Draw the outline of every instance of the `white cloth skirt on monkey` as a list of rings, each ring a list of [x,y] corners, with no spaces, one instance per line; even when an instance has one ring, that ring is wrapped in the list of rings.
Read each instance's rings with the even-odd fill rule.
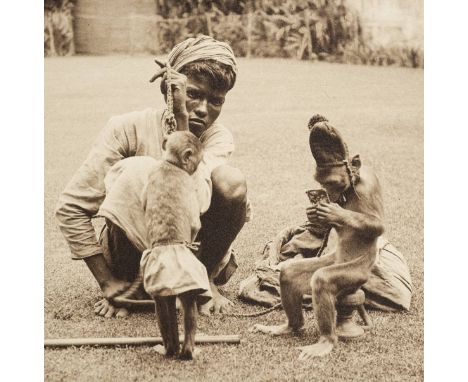
[[[197,296],[198,303],[204,304],[209,301],[212,297],[208,276],[205,267],[185,244],[172,244],[170,245],[156,246],[155,248],[144,251],[141,260],[140,265],[143,276],[144,287],[147,293],[152,297],[162,297],[175,296],[189,292]]]

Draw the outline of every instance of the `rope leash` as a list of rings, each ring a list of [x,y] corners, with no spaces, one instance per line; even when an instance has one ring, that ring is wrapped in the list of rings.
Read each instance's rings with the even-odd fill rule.
[[[271,307],[257,312],[249,313],[224,313],[223,315],[225,316],[242,318],[255,317],[262,316],[282,307],[282,303],[281,302],[276,304]]]
[[[331,231],[332,228],[328,228],[325,234],[320,247],[317,253],[316,257],[321,257],[321,256],[323,253],[328,244],[328,242]]]
[[[345,159],[345,160],[333,162],[326,163],[322,163],[319,165],[317,165],[317,168],[325,168],[334,167],[345,166],[347,173],[351,183],[351,187],[353,191],[356,195],[358,199],[361,199],[360,195],[357,192],[355,188],[354,173],[355,172],[351,166],[349,162],[349,160]]]
[[[159,59],[154,59],[154,62],[161,68],[157,73],[153,75],[149,82],[152,83],[158,78],[166,75],[166,100],[167,106],[164,112],[162,120],[164,135],[168,135],[177,130],[177,122],[173,110],[173,104],[172,81],[172,74],[171,72],[172,68],[169,62],[164,63],[158,60]]]
[[[282,308],[282,304],[281,302],[274,305],[273,306],[257,312],[249,313],[225,313],[222,315],[226,316],[242,318],[256,317],[264,315],[270,313],[275,310],[280,309]],[[302,308],[306,310],[311,310],[312,308],[312,304],[308,304],[302,303]]]
[[[163,124],[166,136],[172,133],[177,130],[177,124],[173,110],[173,103],[172,82],[172,78],[171,67],[168,61],[166,64],[166,79],[167,91],[166,95],[167,101],[167,106],[166,110],[164,114],[164,119]]]

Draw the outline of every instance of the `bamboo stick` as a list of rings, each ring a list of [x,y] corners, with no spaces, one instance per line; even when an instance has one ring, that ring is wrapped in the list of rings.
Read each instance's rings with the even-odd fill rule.
[[[310,28],[310,12],[309,10],[305,10],[304,12],[305,20],[305,24],[307,31],[307,46],[309,53],[309,54],[308,58],[311,59],[313,54],[313,50],[311,33]]]
[[[44,347],[59,347],[82,346],[110,346],[129,345],[133,346],[150,345],[162,344],[162,337],[129,337],[107,338],[76,338],[54,339],[44,339]],[[194,341],[198,344],[213,343],[219,343],[240,344],[240,335],[219,335],[215,336],[203,335],[201,336],[196,336]],[[180,336],[180,342],[183,342],[183,336]]]
[[[213,35],[212,29],[211,16],[209,12],[208,12],[204,15],[206,15],[206,19],[208,35],[212,37]]]
[[[247,15],[248,19],[247,32],[247,55],[246,53],[247,58],[250,58],[251,57],[252,43],[252,20],[253,16],[252,13],[249,12]]]

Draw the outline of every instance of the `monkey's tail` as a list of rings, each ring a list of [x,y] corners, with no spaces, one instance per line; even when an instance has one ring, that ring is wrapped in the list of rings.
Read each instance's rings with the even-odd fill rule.
[[[247,317],[256,317],[264,315],[282,307],[282,303],[278,303],[273,306],[269,308],[265,309],[261,311],[250,313],[228,313],[224,314],[225,316],[238,317],[246,318]]]
[[[135,293],[139,290],[143,283],[143,275],[141,269],[140,269],[138,274],[135,279],[126,291],[120,295],[114,298],[113,301],[119,305],[127,307],[135,306],[142,307],[150,307],[154,306],[154,300],[137,300],[133,298]]]
[[[373,325],[372,321],[365,308],[364,305],[361,305],[357,307],[357,310],[361,318],[365,324],[366,325],[362,326],[361,327],[366,330],[370,330],[373,326]]]

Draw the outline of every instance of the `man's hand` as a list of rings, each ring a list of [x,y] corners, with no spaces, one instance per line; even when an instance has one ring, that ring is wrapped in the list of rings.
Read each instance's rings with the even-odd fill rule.
[[[177,130],[188,130],[188,112],[186,107],[187,95],[186,93],[187,77],[171,68],[170,70],[172,95],[173,101],[173,110],[175,118],[177,122]],[[155,81],[158,77],[162,77],[162,83],[161,87],[163,94],[167,95],[167,68],[164,63],[154,60],[162,69],[149,81],[151,82]]]
[[[124,318],[128,316],[129,312],[126,308],[122,308],[114,307],[108,300],[104,298],[94,304],[94,310],[95,314],[106,318],[111,318],[115,316],[117,318]]]
[[[343,226],[346,222],[346,218],[348,211],[344,209],[336,203],[324,203],[320,202],[315,208],[315,212],[310,214],[314,221],[315,222],[320,222],[328,224],[335,226]],[[308,216],[309,219],[309,213]]]
[[[186,92],[187,78],[185,75],[178,72],[170,68],[173,100],[173,108],[174,114],[187,114],[186,103],[187,97]],[[163,77],[163,89],[167,89],[167,71]]]
[[[111,299],[122,293],[130,287],[131,283],[126,281],[120,280],[114,277],[103,255],[104,254],[98,254],[85,258],[84,260],[90,270],[98,283],[103,293],[105,298],[96,303],[94,307],[96,314],[108,318],[115,316],[118,317],[125,317],[129,314],[126,308],[116,308],[108,301]]]

